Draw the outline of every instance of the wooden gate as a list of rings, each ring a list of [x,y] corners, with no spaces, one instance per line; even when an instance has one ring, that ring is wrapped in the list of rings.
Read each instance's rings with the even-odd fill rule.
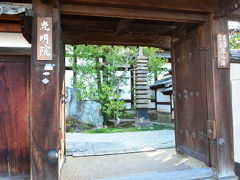
[[[190,155],[208,164],[209,164],[209,144],[207,134],[207,102],[206,85],[204,55],[204,50],[201,46],[200,37],[201,37],[199,29],[196,29],[185,37],[174,44],[173,48],[174,86],[175,99],[176,127],[176,145],[177,151]]]
[[[28,62],[26,61],[29,57],[19,56],[14,56],[8,57],[4,56],[0,56],[0,176],[12,176],[29,175],[30,171],[30,157],[29,138],[28,103],[28,96],[29,98],[28,89]]]

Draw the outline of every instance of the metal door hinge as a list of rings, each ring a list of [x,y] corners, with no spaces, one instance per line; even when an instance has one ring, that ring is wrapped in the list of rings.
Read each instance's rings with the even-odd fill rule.
[[[209,139],[216,139],[216,121],[212,120],[208,120],[207,123],[207,135]]]

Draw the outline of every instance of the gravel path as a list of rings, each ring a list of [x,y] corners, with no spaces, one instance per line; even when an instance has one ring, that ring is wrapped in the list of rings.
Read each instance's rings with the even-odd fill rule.
[[[119,154],[130,153],[151,151],[159,149],[167,148],[175,146],[175,137],[174,130],[160,130],[156,131],[131,132],[127,133],[113,133],[95,134],[73,133],[67,133],[67,138],[66,142],[67,146],[67,155],[70,156],[80,157],[83,156],[108,155],[113,154]]]
[[[110,178],[114,179],[118,177],[134,176],[145,174],[147,175],[153,173],[171,172],[174,171],[185,170],[199,168],[206,168],[205,164],[193,158],[189,157],[185,155],[179,154],[173,149],[162,149],[157,151],[137,153],[124,154],[101,156],[77,157],[68,156],[61,172],[62,176],[61,180],[94,180],[102,178]],[[144,180],[167,180],[167,178],[148,178],[144,178]],[[181,180],[187,180],[182,178]],[[130,177],[128,180],[132,179]]]

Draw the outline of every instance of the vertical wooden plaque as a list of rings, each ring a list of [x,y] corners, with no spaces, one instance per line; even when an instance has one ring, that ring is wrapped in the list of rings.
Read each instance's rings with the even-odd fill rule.
[[[228,36],[225,34],[219,34],[221,33],[217,34],[217,46],[218,64],[218,68],[229,68],[230,66],[230,60],[229,51]]]
[[[37,59],[40,60],[52,60],[52,18],[50,17],[38,17],[37,20]]]

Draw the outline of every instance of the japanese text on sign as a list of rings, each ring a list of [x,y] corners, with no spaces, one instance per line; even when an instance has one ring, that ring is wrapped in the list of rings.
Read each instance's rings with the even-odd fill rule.
[[[38,17],[37,22],[37,59],[40,60],[52,60],[52,18],[48,17]]]
[[[229,48],[228,41],[227,37],[228,38],[226,34],[218,34],[217,37],[218,59],[218,68],[229,68],[229,62],[230,64],[229,55]]]

